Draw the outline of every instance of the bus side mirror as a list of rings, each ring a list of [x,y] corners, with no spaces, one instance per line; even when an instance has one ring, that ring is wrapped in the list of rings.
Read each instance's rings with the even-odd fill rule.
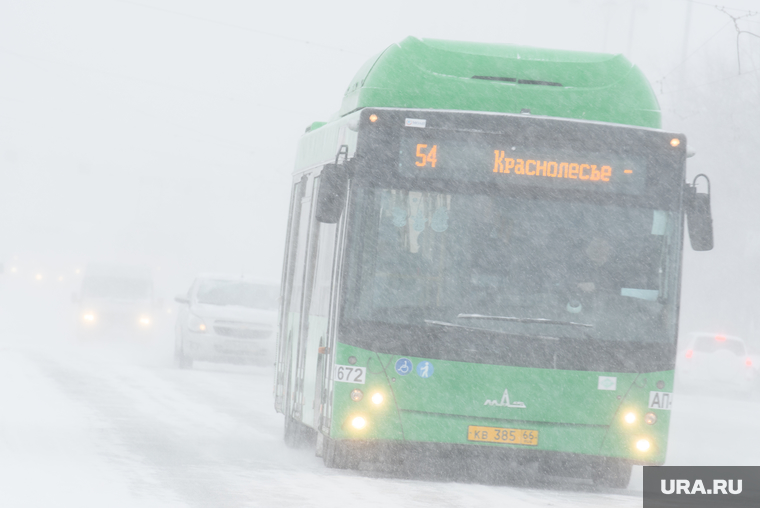
[[[687,211],[688,229],[691,246],[696,251],[707,251],[713,249],[713,229],[710,200],[710,182],[706,175],[701,174],[696,176],[692,185],[688,187],[687,202]],[[696,179],[703,177],[707,180],[708,186],[708,193],[698,193],[696,189]]]
[[[322,170],[319,179],[319,189],[317,199],[315,216],[318,222],[333,224],[338,222],[344,207],[346,198],[348,182],[348,170],[346,164],[326,164]]]

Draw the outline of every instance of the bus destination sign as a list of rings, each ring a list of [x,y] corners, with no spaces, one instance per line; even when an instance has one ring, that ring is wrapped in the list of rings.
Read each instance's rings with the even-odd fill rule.
[[[646,180],[646,165],[641,161],[611,153],[587,153],[566,149],[553,149],[545,143],[535,147],[514,145],[488,134],[479,136],[468,133],[458,139],[449,132],[442,136],[426,136],[425,140],[418,136],[410,136],[402,140],[398,164],[401,175],[405,177],[494,183],[499,184],[545,187],[561,189],[636,194],[643,192]]]

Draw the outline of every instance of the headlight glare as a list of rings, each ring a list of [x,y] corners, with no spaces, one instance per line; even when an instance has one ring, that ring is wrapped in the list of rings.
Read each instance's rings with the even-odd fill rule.
[[[206,331],[206,326],[203,320],[199,317],[191,313],[188,318],[188,329],[193,332],[202,333]]]

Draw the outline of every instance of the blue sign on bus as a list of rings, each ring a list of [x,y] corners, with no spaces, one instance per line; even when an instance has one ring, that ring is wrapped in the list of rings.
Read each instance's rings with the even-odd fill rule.
[[[417,366],[416,371],[419,376],[423,378],[428,378],[432,376],[434,371],[434,368],[432,363],[428,361],[421,361]]]
[[[413,363],[409,359],[405,358],[400,358],[395,364],[395,369],[398,374],[404,376],[408,374],[412,371],[413,367]]]

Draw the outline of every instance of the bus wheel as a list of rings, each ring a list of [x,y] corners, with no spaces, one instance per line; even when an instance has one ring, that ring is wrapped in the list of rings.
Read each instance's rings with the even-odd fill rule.
[[[632,465],[628,463],[620,461],[609,461],[602,465],[601,469],[599,470],[594,478],[594,484],[602,486],[623,489],[627,488],[630,482],[632,470]]]
[[[313,443],[313,438],[316,437],[312,430],[305,425],[297,421],[290,416],[286,415],[284,423],[284,440],[286,445],[290,448],[303,448]]]
[[[193,367],[193,359],[188,357],[181,353],[177,360],[178,367],[181,369],[192,369]]]
[[[358,468],[358,461],[352,452],[348,447],[347,444],[325,437],[324,440],[322,456],[325,466],[329,468],[344,469]]]

